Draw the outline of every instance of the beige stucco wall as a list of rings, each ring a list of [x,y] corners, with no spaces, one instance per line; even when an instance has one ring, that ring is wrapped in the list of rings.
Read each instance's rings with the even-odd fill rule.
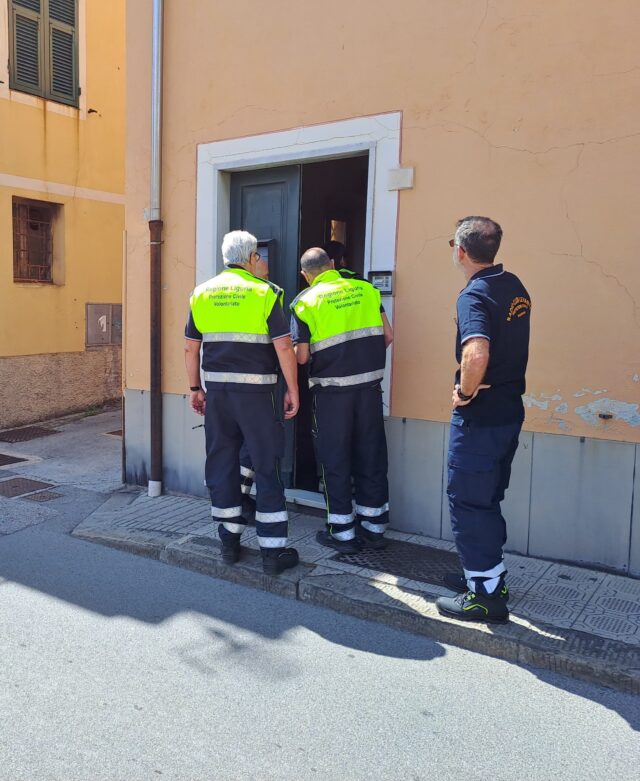
[[[195,278],[195,162],[198,143],[396,110],[402,111],[401,165],[415,167],[415,188],[400,193],[397,250],[392,415],[446,421],[452,380],[455,298],[464,281],[452,268],[448,243],[456,218],[471,213],[488,214],[502,223],[505,233],[500,259],[526,283],[533,297],[534,307],[526,429],[634,441],[640,440],[640,275],[636,261],[636,206],[640,199],[640,62],[635,33],[640,24],[640,6],[632,0],[545,3],[544,13],[536,0],[431,0],[324,2],[321,7],[306,3],[248,0],[222,5],[199,0],[166,3],[163,204],[165,224],[163,272],[163,390],[183,393],[182,335],[188,295]],[[128,95],[127,188],[128,272],[126,385],[131,388],[148,388],[148,239],[142,211],[148,204],[149,117],[151,1],[127,3],[127,89]],[[611,410],[612,421],[599,420],[597,413]]]
[[[0,357],[0,429],[55,417],[91,407],[121,397],[121,347],[109,347],[91,348],[83,352],[46,354],[15,357]]]

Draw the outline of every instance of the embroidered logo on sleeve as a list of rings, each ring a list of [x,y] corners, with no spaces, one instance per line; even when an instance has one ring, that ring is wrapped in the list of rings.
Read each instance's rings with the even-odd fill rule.
[[[508,323],[515,318],[521,318],[530,312],[531,306],[530,300],[525,297],[515,297],[510,305],[507,320]]]

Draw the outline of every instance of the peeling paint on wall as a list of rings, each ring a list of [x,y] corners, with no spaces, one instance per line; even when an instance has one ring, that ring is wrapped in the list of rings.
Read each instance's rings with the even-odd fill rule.
[[[574,397],[578,398],[590,394],[596,396],[598,396],[608,392],[607,389],[597,390],[593,390],[586,388],[582,388],[581,391],[574,393]]]
[[[602,421],[597,415],[600,413],[613,415],[613,419],[621,421],[631,426],[636,427],[640,426],[640,414],[638,411],[640,405],[604,398],[576,408],[575,413],[580,416],[583,420],[591,425],[596,425]]]
[[[562,403],[555,408],[555,412],[561,413],[563,414],[568,412],[569,408],[567,403]]]
[[[523,395],[522,399],[525,406],[529,408],[536,407],[542,410],[547,410],[549,406],[549,402],[536,399],[534,395]]]

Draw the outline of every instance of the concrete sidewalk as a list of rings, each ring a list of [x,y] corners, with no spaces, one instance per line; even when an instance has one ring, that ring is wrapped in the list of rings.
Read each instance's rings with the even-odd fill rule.
[[[436,640],[521,664],[530,664],[640,694],[640,580],[509,554],[505,555],[509,572],[511,623],[486,627],[445,618],[435,610],[435,598],[448,592],[439,585],[439,572],[455,563],[450,542],[390,531],[393,542],[387,552],[365,552],[355,561],[316,544],[315,533],[323,524],[322,518],[294,508],[291,513],[291,542],[298,548],[303,563],[275,579],[263,575],[254,528],[249,528],[242,540],[247,552],[236,566],[223,565],[207,500],[170,495],[151,500],[139,489],[128,489],[120,484],[119,412],[109,412],[91,417],[77,417],[43,424],[57,434],[14,444],[0,441],[0,456],[25,459],[0,467],[0,534],[10,534],[37,523],[60,523],[75,536],[239,583],[432,637]]]

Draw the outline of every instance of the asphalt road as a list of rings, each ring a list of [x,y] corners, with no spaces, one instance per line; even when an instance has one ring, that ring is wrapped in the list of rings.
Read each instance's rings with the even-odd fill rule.
[[[640,762],[640,698],[451,648],[411,635],[77,540],[64,533],[73,523],[73,503],[66,514],[0,538],[0,779],[15,781],[127,781],[168,779],[240,781],[244,779],[410,781],[557,779],[637,781]],[[75,498],[89,511],[98,499],[86,491]]]

